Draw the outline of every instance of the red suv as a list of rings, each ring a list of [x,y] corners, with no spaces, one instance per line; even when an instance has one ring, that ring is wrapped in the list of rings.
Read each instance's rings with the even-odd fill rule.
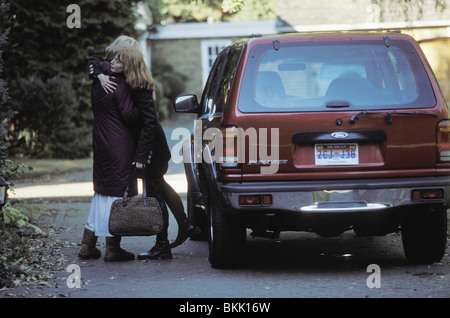
[[[436,262],[444,256],[447,238],[447,214],[450,186],[450,122],[449,111],[428,62],[415,40],[409,36],[397,33],[332,34],[293,34],[242,39],[225,48],[215,60],[199,104],[195,95],[185,95],[175,98],[174,107],[177,112],[198,113],[191,140],[182,146],[188,186],[188,214],[203,230],[209,240],[209,260],[214,268],[231,268],[241,265],[245,254],[246,229],[250,228],[254,236],[278,238],[280,231],[311,231],[323,236],[336,236],[351,228],[359,235],[383,235],[400,230],[406,257],[413,262]]]

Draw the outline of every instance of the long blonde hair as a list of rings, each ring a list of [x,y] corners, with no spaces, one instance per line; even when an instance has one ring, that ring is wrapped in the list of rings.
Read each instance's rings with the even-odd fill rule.
[[[125,75],[127,84],[133,89],[139,88],[154,91],[154,82],[150,72],[146,65],[142,54],[139,50],[132,48],[122,48],[117,51],[115,58],[123,64],[124,68],[124,75]]]
[[[143,50],[138,42],[138,41],[131,37],[124,35],[122,35],[118,37],[106,48],[106,60],[112,60],[115,56],[120,48],[134,48],[139,50]]]

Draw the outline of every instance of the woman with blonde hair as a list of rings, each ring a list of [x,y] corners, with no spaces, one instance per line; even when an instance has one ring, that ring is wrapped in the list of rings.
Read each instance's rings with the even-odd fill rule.
[[[141,50],[141,47],[138,41],[131,37],[124,35],[122,35],[118,37],[105,49],[106,54],[105,59],[110,61],[114,58],[117,53],[119,49],[126,48],[133,48],[137,50]]]
[[[117,88],[117,84],[114,80],[114,76],[106,74],[102,71],[101,66],[104,61],[111,61],[115,56],[118,50],[122,48],[133,48],[137,50],[142,50],[142,49],[138,41],[131,37],[125,35],[121,35],[114,40],[106,49],[104,59],[102,56],[96,55],[91,56],[88,61],[89,67],[89,75],[90,79],[97,78],[100,82],[101,86],[106,93],[111,93]]]
[[[134,160],[137,168],[143,168],[146,175],[148,192],[156,197],[161,206],[165,221],[165,228],[156,238],[156,245],[147,252],[138,255],[138,259],[172,258],[171,249],[184,241],[190,235],[195,235],[199,233],[199,229],[191,224],[190,220],[186,218],[181,200],[178,195],[163,178],[168,169],[168,163],[171,157],[165,134],[160,123],[157,118],[156,107],[153,99],[154,83],[151,74],[146,65],[141,52],[132,48],[123,48],[118,50],[116,56],[111,62],[111,70],[118,73],[123,72],[127,85],[131,88],[133,105],[140,111],[143,122],[138,138]],[[169,244],[167,232],[168,224],[168,215],[166,203],[170,206],[179,226],[179,234],[173,244]]]

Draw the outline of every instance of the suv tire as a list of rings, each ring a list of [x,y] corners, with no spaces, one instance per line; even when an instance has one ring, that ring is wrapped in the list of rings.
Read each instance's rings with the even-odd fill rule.
[[[414,211],[406,215],[401,226],[402,240],[405,254],[409,261],[416,263],[431,263],[440,261],[444,254],[447,240],[447,211],[444,206],[440,205],[429,208],[425,211]]]
[[[242,265],[244,257],[246,238],[246,228],[238,215],[229,213],[225,207],[219,205],[216,199],[208,199],[208,212],[210,224],[209,239],[209,260],[212,267],[224,269],[229,268],[236,268]]]

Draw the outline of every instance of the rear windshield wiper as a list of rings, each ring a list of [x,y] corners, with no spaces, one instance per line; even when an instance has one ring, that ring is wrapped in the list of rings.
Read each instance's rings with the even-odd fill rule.
[[[325,104],[327,105],[324,105],[328,108],[343,108],[350,107],[350,103],[349,103],[345,101],[331,101]]]
[[[387,112],[381,111],[370,111],[366,110],[357,113],[350,118],[349,120],[350,124],[353,124],[358,120],[360,115],[377,114],[386,114],[386,122],[389,124],[393,123],[392,122],[392,115],[416,115],[437,116],[436,114],[421,112],[408,112],[388,111]]]

